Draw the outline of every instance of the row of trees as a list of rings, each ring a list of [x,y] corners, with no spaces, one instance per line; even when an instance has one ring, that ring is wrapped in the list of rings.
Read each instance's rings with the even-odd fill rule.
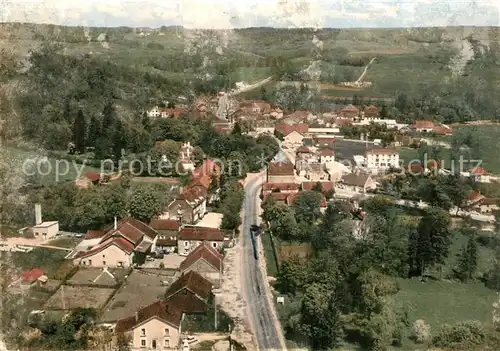
[[[161,213],[161,212],[172,196],[168,186],[161,184],[137,184],[131,185],[124,174],[121,180],[100,186],[86,188],[79,188],[73,183],[56,183],[30,192],[26,203],[17,205],[18,216],[16,217],[20,226],[32,222],[31,217],[33,207],[35,203],[39,203],[43,206],[44,217],[48,220],[59,220],[61,230],[80,232],[101,227],[112,222],[115,217],[121,218],[130,215],[144,222],[149,222],[151,218]]]
[[[264,218],[270,225],[270,231],[282,240],[311,243],[314,249],[314,257],[308,261],[294,257],[281,263],[277,283],[278,290],[293,297],[295,307],[289,316],[286,328],[288,337],[317,349],[326,349],[340,345],[341,341],[356,342],[368,350],[385,350],[392,345],[399,346],[407,334],[410,324],[406,311],[398,306],[394,296],[399,290],[395,279],[430,274],[434,269],[442,266],[448,259],[453,233],[450,229],[450,215],[438,208],[431,207],[422,213],[421,219],[415,224],[406,220],[402,209],[396,208],[388,198],[377,196],[365,201],[362,205],[367,214],[362,221],[355,217],[356,212],[350,203],[342,201],[331,202],[323,216],[319,211],[319,197],[312,192],[302,192],[293,208],[267,200],[263,202]],[[475,278],[478,261],[477,238],[469,232],[470,238],[456,259],[455,277],[464,281]],[[435,345],[444,345],[437,338]]]

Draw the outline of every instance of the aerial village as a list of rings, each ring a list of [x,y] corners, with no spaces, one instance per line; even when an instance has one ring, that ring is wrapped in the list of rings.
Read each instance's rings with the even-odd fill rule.
[[[81,233],[60,232],[58,221],[43,221],[43,208],[38,204],[34,207],[35,222],[20,230],[19,237],[6,239],[0,244],[2,250],[29,255],[35,247],[50,247],[48,243],[55,238],[69,236],[77,240],[72,248],[54,248],[64,250],[65,263],[59,276],[34,266],[8,282],[8,288],[22,296],[30,296],[30,289],[42,290],[50,296],[42,306],[30,312],[35,315],[53,311],[62,312],[91,307],[99,311],[99,325],[105,327],[113,340],[124,335],[132,349],[189,349],[204,342],[220,342],[221,349],[244,348],[231,339],[237,309],[245,310],[239,299],[240,272],[237,249],[239,240],[238,233],[221,229],[221,213],[210,212],[210,206],[221,190],[211,188],[212,179],[221,176],[221,167],[209,158],[197,166],[193,156],[196,146],[187,141],[182,144],[180,157],[183,167],[191,173],[189,183],[178,188],[177,193],[161,214],[147,223],[132,217],[117,218],[106,226]],[[264,101],[235,100],[222,93],[216,97],[199,99],[195,105],[195,113],[201,116],[210,115],[217,133],[230,133],[237,123],[249,126],[245,133],[254,136],[265,134],[274,136],[279,142],[281,151],[265,167],[261,199],[270,197],[291,207],[299,193],[319,187],[323,195],[322,211],[326,210],[329,200],[342,198],[351,199],[356,205],[359,197],[375,193],[388,170],[407,167],[400,160],[400,148],[423,142],[432,135],[453,135],[452,127],[428,121],[418,121],[409,125],[380,117],[381,109],[372,103],[355,106],[351,104],[340,105],[334,112],[320,113],[309,111],[284,111]],[[498,199],[489,199],[476,192],[469,197],[472,212],[489,216],[498,208]],[[118,178],[116,174],[87,173],[75,183],[81,187],[101,186]],[[190,111],[186,105],[173,108],[153,107],[146,113],[149,118],[179,118]],[[348,128],[360,128],[381,126],[376,137],[361,134],[357,139],[343,134]],[[481,182],[489,182],[496,178],[479,167],[463,173]],[[410,169],[428,173],[440,165],[432,160],[428,165],[412,164]],[[199,332],[190,326],[201,320],[210,325],[209,332]]]

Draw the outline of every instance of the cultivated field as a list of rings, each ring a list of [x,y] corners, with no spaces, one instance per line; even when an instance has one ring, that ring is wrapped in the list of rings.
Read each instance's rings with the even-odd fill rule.
[[[126,281],[108,303],[103,310],[103,314],[101,320],[103,322],[113,322],[119,319],[132,315],[135,311],[156,301],[162,297],[165,292],[168,285],[163,284],[164,281],[172,282],[172,278],[156,274],[147,274],[135,269],[130,275]]]
[[[86,287],[82,286],[72,286],[62,285],[54,295],[52,295],[43,308],[51,310],[66,310],[78,308],[94,308],[99,309],[103,307],[106,302],[113,293],[115,289]]]

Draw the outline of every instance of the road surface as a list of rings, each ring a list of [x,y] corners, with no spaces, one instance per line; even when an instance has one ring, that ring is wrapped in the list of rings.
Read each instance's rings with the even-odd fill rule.
[[[267,277],[262,271],[258,260],[254,259],[253,249],[250,236],[250,225],[260,223],[259,213],[257,206],[257,200],[263,180],[263,177],[256,177],[247,183],[245,191],[243,229],[241,234],[243,246],[244,284],[243,292],[247,302],[249,320],[253,327],[257,344],[259,350],[286,350],[281,333],[281,328],[274,312],[274,307],[272,303],[272,297],[268,296],[269,290],[266,285],[267,284]],[[259,261],[265,258],[259,257]]]
[[[358,83],[362,80],[366,73],[368,68],[370,65],[375,59],[375,57],[370,60],[370,61],[365,67],[362,74],[361,75],[357,80],[356,83]]]
[[[247,86],[244,87],[228,94],[231,97],[236,96],[242,93],[250,91],[258,88],[266,84],[271,81],[273,77],[271,76],[270,76],[254,84]]]

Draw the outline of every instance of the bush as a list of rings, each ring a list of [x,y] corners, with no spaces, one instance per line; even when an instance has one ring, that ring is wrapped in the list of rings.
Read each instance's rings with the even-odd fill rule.
[[[419,319],[415,321],[412,327],[413,334],[412,336],[413,340],[417,343],[423,343],[429,341],[429,340],[431,336],[430,325],[426,324],[424,320]]]
[[[439,347],[458,347],[468,345],[479,345],[484,343],[486,338],[486,333],[482,324],[478,321],[463,321],[451,326],[447,324],[442,325],[441,329],[438,334],[432,340],[433,345]]]
[[[500,291],[500,263],[496,263],[494,267],[488,272],[485,275],[485,285],[489,288],[498,291]]]

